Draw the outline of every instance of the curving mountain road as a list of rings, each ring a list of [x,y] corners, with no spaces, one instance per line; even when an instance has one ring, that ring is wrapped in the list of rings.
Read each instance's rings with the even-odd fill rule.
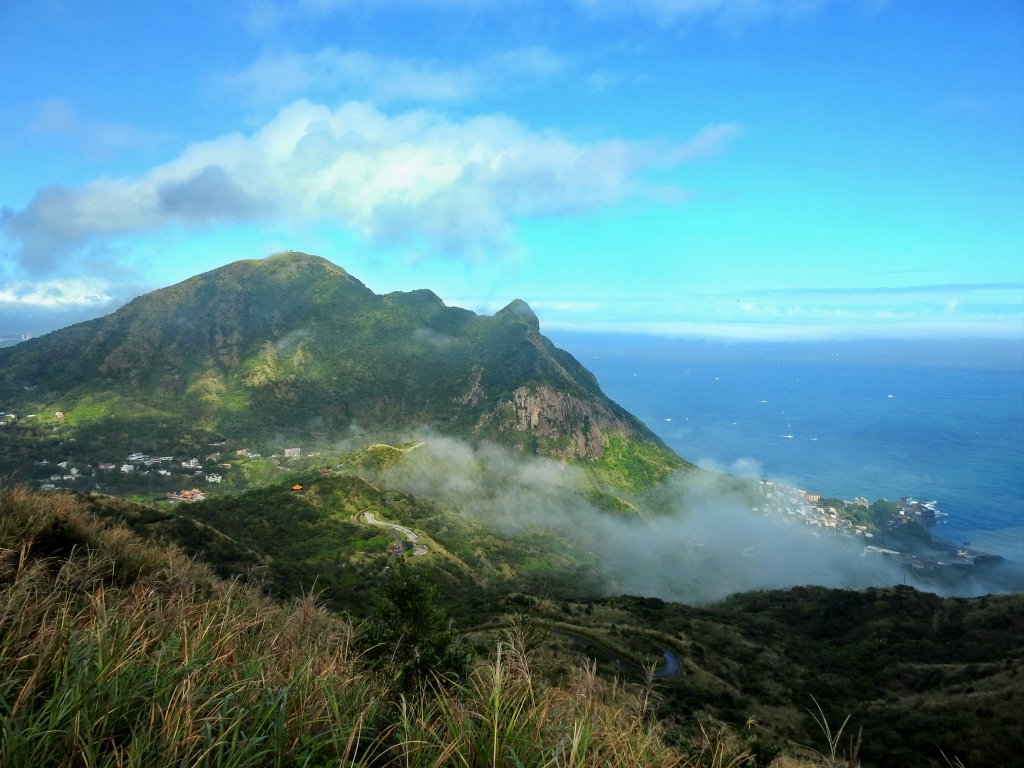
[[[410,529],[404,526],[379,520],[377,520],[372,512],[364,511],[359,513],[356,517],[367,524],[387,528],[400,539],[403,534],[405,539],[413,545],[412,554],[417,556],[427,554],[428,550],[425,546],[415,543],[420,539],[418,535]]]
[[[616,653],[608,647],[598,643],[592,638],[564,629],[551,627],[550,631],[556,635],[561,636],[585,647],[599,651],[613,664],[643,674],[647,673],[645,667]],[[657,679],[665,679],[678,676],[681,671],[681,663],[677,654],[667,646],[658,643],[657,647],[662,654],[663,664],[654,670],[653,677]]]

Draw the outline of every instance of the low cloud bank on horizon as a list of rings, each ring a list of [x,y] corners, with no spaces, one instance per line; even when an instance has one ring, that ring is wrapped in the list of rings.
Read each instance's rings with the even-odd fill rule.
[[[542,333],[563,332],[634,335],[715,341],[810,342],[829,340],[871,339],[984,338],[1024,341],[1024,283],[972,283],[909,286],[903,288],[799,289],[765,291],[739,303],[729,294],[692,294],[685,304],[653,296],[645,299],[624,298],[611,301],[563,299],[559,300],[525,298],[540,318]],[[135,275],[115,283],[99,276],[56,278],[35,281],[11,281],[0,287],[0,336],[39,335],[112,312],[125,303],[148,290]],[[493,299],[473,296],[446,296],[441,285],[422,286],[441,294],[447,304],[486,314],[497,312],[516,296],[504,295]],[[665,318],[661,320],[642,319],[644,312]]]

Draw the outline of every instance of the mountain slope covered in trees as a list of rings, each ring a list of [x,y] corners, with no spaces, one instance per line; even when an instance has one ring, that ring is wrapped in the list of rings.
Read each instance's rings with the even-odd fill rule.
[[[524,302],[516,300],[490,318],[446,305],[430,290],[377,295],[348,273],[320,257],[284,252],[261,260],[240,261],[140,297],[113,313],[0,351],[0,404],[6,411],[36,412],[44,425],[60,413],[61,424],[81,431],[79,439],[112,429],[125,438],[184,429],[211,434],[319,434],[337,439],[355,430],[374,431],[428,427],[464,437],[493,440],[532,452],[566,459],[597,460],[610,448],[654,465],[655,474],[686,465],[632,415],[604,396],[591,373],[540,333],[537,318]]]

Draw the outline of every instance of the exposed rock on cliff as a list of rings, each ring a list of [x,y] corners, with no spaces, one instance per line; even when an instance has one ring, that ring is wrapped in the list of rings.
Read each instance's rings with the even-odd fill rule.
[[[543,386],[533,387],[518,387],[509,399],[501,402],[493,413],[485,417],[486,422],[496,417],[498,431],[504,433],[519,433],[518,438],[527,437],[539,453],[565,458],[599,458],[604,452],[603,434],[609,431],[631,436],[636,432],[635,428],[617,415],[600,401],[584,400],[562,391]]]

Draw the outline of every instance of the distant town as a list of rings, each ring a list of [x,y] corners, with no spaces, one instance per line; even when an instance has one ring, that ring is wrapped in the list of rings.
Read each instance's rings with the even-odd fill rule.
[[[754,507],[752,511],[783,515],[813,527],[834,530],[838,535],[861,536],[870,539],[874,536],[868,524],[858,524],[857,519],[845,512],[850,507],[868,510],[873,506],[867,498],[861,497],[843,501],[840,509],[830,505],[831,499],[823,501],[820,494],[781,485],[765,480],[759,485],[765,500],[762,507]],[[934,526],[939,519],[947,514],[937,509],[937,501],[920,501],[904,496],[897,504],[894,514],[887,522],[889,527],[904,525],[912,521],[928,527]]]
[[[98,462],[95,466],[88,464],[74,465],[66,461],[52,463],[46,459],[34,461],[35,466],[55,469],[47,478],[39,480],[40,491],[55,490],[59,487],[73,487],[78,480],[101,478],[103,473],[116,473],[144,476],[151,474],[168,478],[175,476],[202,481],[209,485],[220,485],[224,480],[223,473],[236,466],[239,460],[252,460],[262,458],[261,454],[245,448],[240,448],[231,452],[230,456],[235,462],[227,461],[221,451],[210,452],[201,459],[197,457],[179,458],[172,456],[152,456],[137,452],[131,453],[122,461]],[[192,502],[204,500],[209,492],[194,488],[166,493],[171,502]],[[288,459],[302,459],[302,449],[297,447],[283,449],[283,458]],[[280,457],[275,454],[267,457],[270,464],[283,468]],[[210,447],[219,447],[224,443],[216,443]]]
[[[112,485],[122,487],[133,479],[159,480],[165,489],[169,484],[184,485],[202,484],[204,488],[185,488],[164,492],[164,498],[173,503],[201,501],[207,497],[211,489],[222,484],[230,471],[250,462],[259,461],[270,468],[289,469],[285,462],[293,463],[305,457],[300,447],[287,447],[264,458],[262,454],[244,446],[228,448],[227,440],[208,444],[212,451],[200,456],[151,455],[140,452],[93,462],[76,461],[51,457],[39,457],[32,462],[37,471],[32,481],[43,491],[66,489],[111,490]],[[40,414],[18,414],[0,410],[0,431],[18,424],[31,423],[40,419]],[[58,411],[45,416],[55,427],[65,420],[64,412]],[[306,459],[316,454],[306,454]]]
[[[754,512],[803,525],[839,536],[864,538],[864,553],[893,559],[913,569],[922,570],[939,567],[967,567],[1001,561],[999,557],[964,547],[931,535],[925,537],[913,534],[900,536],[901,530],[915,522],[924,529],[932,528],[948,515],[937,508],[938,501],[922,501],[906,496],[895,502],[883,499],[872,503],[863,497],[845,500],[823,498],[820,494],[763,480],[757,485],[762,498],[759,505],[752,508]],[[883,539],[888,545],[879,545]]]

